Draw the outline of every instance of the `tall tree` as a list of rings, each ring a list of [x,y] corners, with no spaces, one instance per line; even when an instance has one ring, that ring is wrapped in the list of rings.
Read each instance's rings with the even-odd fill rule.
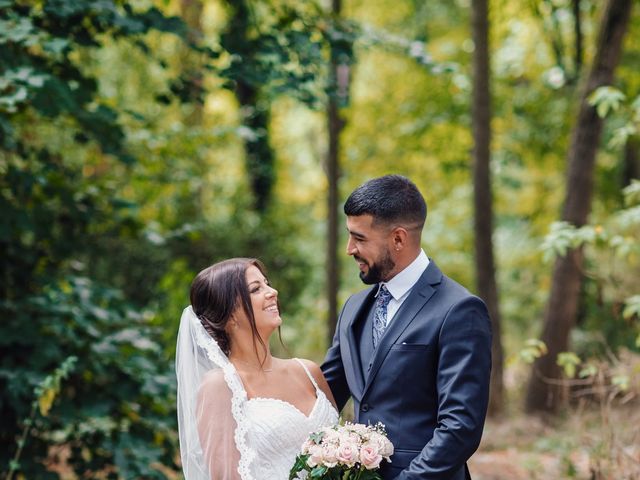
[[[619,61],[623,42],[631,14],[632,0],[608,0],[604,8],[593,65],[586,80],[581,96],[578,116],[572,135],[568,158],[568,169],[565,199],[561,219],[579,228],[585,224],[591,209],[595,161],[602,130],[603,120],[598,115],[595,107],[589,104],[587,98],[595,89],[612,83],[615,69]],[[569,349],[569,335],[576,322],[582,279],[583,249],[574,249],[556,260],[553,271],[551,291],[545,314],[542,340],[547,345],[548,354],[535,360],[526,395],[526,410],[531,411],[554,411],[560,406],[561,388],[554,380],[560,378],[560,368],[556,362],[557,354]]]
[[[473,89],[472,118],[474,143],[473,156],[474,210],[475,254],[477,290],[486,303],[491,317],[493,334],[492,345],[492,368],[489,413],[495,415],[501,411],[504,403],[503,370],[503,352],[501,340],[501,325],[492,238],[493,228],[493,214],[490,163],[491,124],[491,101],[489,51],[489,23],[488,0],[472,0],[472,34],[474,43],[473,64]]]
[[[632,180],[640,178],[640,141],[636,138],[630,136],[625,145],[623,161],[623,168],[621,186],[624,187],[630,185]]]
[[[351,43],[343,36],[330,40],[330,50],[329,93],[327,109],[328,143],[326,166],[328,189],[327,207],[328,211],[327,266],[328,335],[330,343],[336,327],[338,311],[337,310],[340,272],[338,255],[339,241],[339,205],[338,190],[340,174],[340,134],[345,126],[345,121],[339,110],[348,103],[351,49]],[[331,12],[335,22],[339,21],[342,8],[342,0],[332,0]]]
[[[255,72],[245,70],[243,75],[236,75],[234,79],[234,92],[240,106],[241,121],[245,128],[244,143],[247,172],[251,189],[254,196],[254,204],[257,211],[265,212],[269,204],[275,179],[274,154],[269,141],[270,105],[268,101],[262,98]],[[226,31],[221,37],[221,44],[230,54],[235,55],[239,62],[249,66],[253,64],[259,47],[255,37],[254,27],[252,23],[253,13],[247,0],[229,0],[231,15]]]
[[[328,137],[328,144],[326,164],[326,170],[328,187],[327,206],[328,210],[327,218],[328,222],[327,233],[327,291],[328,313],[328,338],[330,342],[335,331],[337,320],[337,299],[339,287],[338,232],[338,206],[339,162],[339,139],[343,124],[339,111],[338,101],[334,95],[330,95],[328,100],[327,113]],[[331,85],[337,85],[338,70],[339,66],[335,51],[331,49],[330,79]],[[337,18],[340,14],[342,0],[332,0],[331,12]]]
[[[201,22],[203,11],[203,5],[202,0],[180,0],[180,7],[181,17],[188,28],[187,35],[188,42],[192,44],[197,44],[201,43],[202,37],[202,27]],[[182,50],[181,61],[182,76],[188,80],[193,90],[191,97],[197,97],[203,88],[202,81],[203,81],[202,66],[194,61],[194,53],[192,49],[187,47]],[[197,126],[201,124],[202,120],[203,103],[198,101],[191,104],[192,109],[191,112],[185,120],[189,125]]]
[[[579,78],[583,62],[583,38],[582,25],[581,4],[581,0],[572,0],[572,8],[574,20],[574,35],[575,39],[574,62],[574,77]]]

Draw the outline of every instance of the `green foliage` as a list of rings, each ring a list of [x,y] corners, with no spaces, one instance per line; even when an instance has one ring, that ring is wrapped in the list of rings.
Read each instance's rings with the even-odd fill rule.
[[[17,441],[17,446],[15,454],[9,462],[9,470],[5,480],[10,480],[13,476],[20,468],[20,457],[32,426],[37,411],[38,409],[43,418],[47,416],[57,395],[59,394],[61,385],[61,380],[66,379],[69,375],[77,361],[77,357],[70,356],[50,375],[46,377],[34,390],[35,398],[32,403],[30,415],[23,422],[23,427],[22,434]]]
[[[87,66],[86,58],[116,37],[144,51],[150,30],[182,35],[182,22],[153,8],[142,10],[126,2],[57,1],[1,3],[0,10],[0,203],[3,213],[0,223],[1,271],[0,309],[3,320],[0,370],[2,426],[0,430],[0,465],[11,465],[12,471],[28,478],[47,478],[54,475],[45,467],[50,445],[61,445],[70,450],[68,465],[79,476],[113,470],[125,478],[166,478],[155,466],[160,463],[172,468],[176,455],[173,377],[159,340],[159,332],[150,325],[149,315],[132,306],[120,291],[80,275],[96,252],[92,239],[136,235],[140,225],[132,214],[132,204],[119,198],[116,185],[108,177],[91,178],[86,168],[105,168],[114,158],[126,165],[133,163],[122,122],[122,112],[101,94],[99,77]],[[43,380],[44,376],[71,356],[79,359],[73,374],[65,367]],[[30,415],[32,390],[36,388],[41,416]],[[16,441],[25,418],[30,441]],[[63,385],[62,376],[70,375]]]
[[[469,9],[461,2],[382,2],[348,4],[341,19],[332,18],[314,2],[202,2],[201,35],[188,34],[182,20],[164,13],[179,7],[171,2],[36,0],[0,1],[0,296],[3,324],[0,328],[0,415],[0,465],[9,465],[33,400],[33,389],[70,355],[79,359],[46,413],[35,418],[16,471],[28,478],[53,477],[43,466],[51,444],[71,449],[70,468],[80,477],[162,478],[157,463],[176,470],[174,391],[171,363],[178,320],[195,272],[222,258],[245,255],[264,259],[283,306],[283,335],[291,353],[274,344],[274,352],[322,358],[326,347],[324,284],[325,244],[324,101],[337,92],[327,77],[330,54],[336,57],[350,83],[350,95],[340,98],[343,120],[340,198],[368,177],[394,172],[411,176],[428,197],[429,211],[423,247],[447,273],[473,290],[470,169],[471,44],[469,38]],[[576,353],[590,362],[576,367],[574,381],[589,380],[604,372],[592,356],[596,344],[639,349],[637,273],[640,183],[627,186],[624,209],[616,172],[621,172],[619,148],[637,136],[640,113],[636,62],[638,42],[628,42],[616,86],[592,93],[597,112],[607,118],[592,224],[578,229],[566,224],[553,224],[549,237],[543,238],[561,206],[569,128],[573,121],[578,71],[571,58],[573,35],[569,2],[543,1],[539,16],[528,1],[505,2],[492,12],[493,117],[492,168],[496,214],[495,238],[506,347],[517,351],[536,326],[546,298],[549,267],[540,258],[565,254],[569,248],[584,247],[588,268],[579,330],[575,334]],[[265,138],[274,156],[266,176],[273,182],[273,201],[261,215],[253,211],[248,173],[244,160],[246,142]],[[582,0],[586,64],[592,54],[600,4]],[[362,287],[351,259],[343,254],[341,299]],[[255,109],[239,108],[236,92],[242,82],[255,90]],[[531,339],[519,353],[528,362],[547,352],[544,345]],[[253,114],[266,114],[258,129],[245,120]],[[44,389],[43,406],[48,407],[52,389]]]
[[[326,66],[325,42],[322,32],[323,25],[318,24],[319,10],[313,1],[298,5],[264,2],[261,9],[253,9],[246,0],[229,1],[231,8],[231,21],[220,39],[221,45],[228,57],[223,67],[218,69],[219,76],[229,81],[228,87],[233,88],[240,82],[262,89],[264,93],[272,96],[286,93],[310,105],[320,105],[319,101],[322,96],[323,85],[322,81]]]
[[[152,29],[179,34],[184,30],[179,19],[165,17],[156,7],[138,12],[129,3],[110,1],[102,2],[57,0],[40,2],[13,2],[0,8],[0,21],[4,27],[0,39],[1,50],[0,59],[0,116],[1,146],[14,152],[19,145],[28,151],[37,151],[15,133],[16,116],[32,109],[42,118],[68,117],[72,119],[77,141],[82,144],[93,138],[105,153],[113,154],[121,160],[129,163],[134,160],[127,151],[124,132],[119,121],[119,113],[98,97],[98,79],[85,71],[76,54],[86,49],[99,48],[107,36],[129,38],[136,47],[145,49],[146,45],[142,36]]]
[[[640,96],[637,96],[634,101],[628,104],[617,105],[615,109],[617,118],[616,126],[612,133],[607,146],[612,149],[621,149],[640,134]],[[622,101],[627,97],[624,97],[619,100]]]
[[[601,118],[605,118],[610,112],[614,112],[619,109],[621,104],[627,97],[622,92],[615,88],[608,86],[604,86],[598,88],[590,94],[587,100],[591,106],[595,106],[598,114]]]
[[[549,234],[546,237],[540,248],[544,251],[544,257],[547,262],[558,256],[565,256],[568,251],[579,248],[588,243],[591,244],[603,240],[603,231],[602,227],[589,225],[578,228],[565,221],[551,223]]]
[[[557,356],[557,365],[561,367],[568,378],[574,378],[577,372],[577,368],[581,362],[580,358],[573,352],[560,352]]]
[[[532,364],[535,360],[535,359],[547,354],[548,350],[545,343],[537,339],[527,339],[524,344],[524,347],[520,349],[519,356],[524,362],[528,364]]]
[[[152,466],[156,461],[172,466],[175,453],[174,382],[170,364],[163,359],[161,347],[146,315],[128,306],[118,291],[100,286],[83,277],[71,277],[45,288],[42,293],[2,304],[2,316],[9,320],[3,327],[1,380],[4,390],[2,443],[11,443],[12,433],[26,414],[25,402],[35,385],[40,384],[41,373],[70,355],[80,359],[75,371],[60,389],[58,405],[53,407],[46,417],[35,418],[31,430],[32,440],[24,446],[23,456],[32,459],[45,459],[49,445],[67,445],[71,447],[70,464],[75,472],[100,471],[115,465],[124,477],[165,478]],[[44,475],[44,465],[33,461],[21,467],[22,472],[29,477]],[[40,400],[42,407],[49,408],[56,378],[44,386]],[[3,449],[8,455],[13,449]]]
[[[587,225],[577,228],[566,222],[556,222],[551,225],[550,231],[540,247],[546,260],[565,255],[569,249],[584,248],[589,269],[584,288],[586,301],[586,317],[582,322],[582,329],[585,335],[576,334],[577,348],[582,353],[591,355],[602,348],[602,334],[606,344],[615,349],[619,346],[634,347],[634,341],[640,333],[640,325],[634,319],[638,316],[637,289],[633,278],[637,270],[640,247],[637,234],[640,228],[640,209],[637,205],[638,201],[638,181],[634,180],[630,185],[623,190],[625,207],[615,212],[608,212],[605,221],[596,225]]]
[[[625,307],[623,311],[623,316],[625,319],[629,319],[635,316],[640,318],[640,295],[635,295],[630,297],[625,300]]]
[[[62,362],[62,364],[55,370],[53,374],[48,376],[35,388],[34,392],[36,396],[36,400],[40,414],[44,417],[46,417],[51,409],[55,397],[59,394],[62,380],[67,378],[74,367],[78,359],[74,356],[70,356]]]

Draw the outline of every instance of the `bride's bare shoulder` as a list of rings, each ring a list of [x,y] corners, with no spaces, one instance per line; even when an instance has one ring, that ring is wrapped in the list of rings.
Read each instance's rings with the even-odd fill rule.
[[[299,358],[299,359],[305,366],[316,380],[324,377],[321,370],[317,363],[309,359]],[[291,361],[296,362],[293,358]]]
[[[204,375],[200,384],[200,388],[213,389],[218,389],[221,387],[226,386],[226,383],[222,369],[217,368],[209,371]]]
[[[332,394],[327,382],[321,369],[318,364],[311,360],[307,359],[299,359],[306,367],[315,380],[319,387],[325,394],[329,399],[335,407],[335,401]]]

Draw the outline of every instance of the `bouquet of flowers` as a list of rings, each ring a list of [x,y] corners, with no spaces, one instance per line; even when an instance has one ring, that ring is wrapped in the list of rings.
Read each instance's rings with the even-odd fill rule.
[[[379,423],[373,426],[360,424],[345,423],[344,425],[338,425],[324,428],[318,432],[312,433],[302,446],[301,452],[296,458],[295,463],[290,472],[289,480],[383,480],[377,472],[383,459],[389,461],[394,451],[392,443],[388,440],[385,429],[383,424]]]

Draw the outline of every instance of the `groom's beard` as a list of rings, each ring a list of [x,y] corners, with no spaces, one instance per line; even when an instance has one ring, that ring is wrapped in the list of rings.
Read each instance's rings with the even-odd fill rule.
[[[360,257],[354,256],[354,259],[361,261],[367,264],[368,268],[367,272],[360,271],[359,276],[363,283],[370,285],[378,283],[384,280],[395,267],[395,264],[391,256],[388,248],[384,253],[381,259],[377,262],[370,264]]]

